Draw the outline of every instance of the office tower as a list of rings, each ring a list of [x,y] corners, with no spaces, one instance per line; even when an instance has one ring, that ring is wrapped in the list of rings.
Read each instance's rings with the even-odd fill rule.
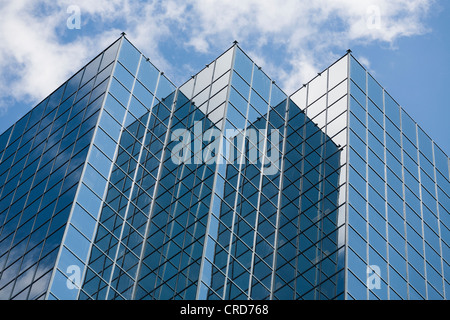
[[[450,206],[449,158],[443,152],[354,58],[350,52],[289,97],[236,44],[178,88],[125,38],[121,37],[15,124],[0,136],[0,299],[7,299],[432,299],[448,298]]]

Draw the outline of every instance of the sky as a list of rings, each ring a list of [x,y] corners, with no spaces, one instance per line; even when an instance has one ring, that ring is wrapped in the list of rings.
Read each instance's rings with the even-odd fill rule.
[[[177,85],[182,84],[227,49],[237,40],[244,51],[289,95],[351,49],[354,55],[436,143],[450,156],[450,100],[447,95],[450,90],[450,0],[185,0],[144,1],[134,0],[0,0],[0,134],[7,129],[84,65],[125,32],[128,39]]]

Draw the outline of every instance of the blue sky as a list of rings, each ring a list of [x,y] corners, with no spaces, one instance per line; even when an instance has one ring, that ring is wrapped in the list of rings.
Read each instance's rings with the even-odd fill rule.
[[[233,40],[238,40],[241,46],[287,94],[291,94],[351,48],[354,54],[372,74],[446,153],[450,155],[450,103],[448,98],[450,61],[450,1],[442,0],[304,0],[175,0],[153,1],[121,0],[63,0],[59,1],[41,0],[0,0],[0,118],[0,133],[5,130],[50,93],[125,31],[129,39],[160,69],[178,86],[232,45]],[[74,9],[79,11],[80,29],[68,29],[67,21],[73,22]]]

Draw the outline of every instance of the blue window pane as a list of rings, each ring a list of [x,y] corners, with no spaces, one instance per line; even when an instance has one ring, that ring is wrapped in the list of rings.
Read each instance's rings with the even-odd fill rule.
[[[234,71],[232,78],[232,85],[243,97],[248,98],[248,97],[250,93],[250,87],[241,77],[240,75],[235,72]]]
[[[348,265],[350,270],[358,277],[361,282],[365,282],[366,281],[367,273],[367,263],[362,260],[361,259],[358,255],[354,253],[352,249],[348,249]]]
[[[268,107],[268,103],[262,99],[259,95],[252,90],[250,102],[253,107],[261,114],[266,114],[267,112]],[[253,122],[257,119],[250,119],[249,117],[249,121]]]
[[[437,145],[434,145],[435,157],[435,165],[437,169],[438,169],[447,180],[450,180],[449,171],[449,160],[448,158]]]
[[[77,200],[80,205],[92,215],[92,216],[97,217],[98,212],[101,204],[101,200],[90,190],[84,185],[82,185],[79,192]]]
[[[90,156],[89,159],[89,163],[97,170],[106,178],[109,176],[110,167],[109,162],[110,164],[110,160],[95,146],[93,146],[91,150]]]
[[[418,127],[418,131],[419,147],[420,150],[427,158],[432,160],[432,153],[433,155],[432,148],[432,141],[425,133],[420,127]]]
[[[273,106],[277,106],[285,100],[287,99],[287,97],[285,93],[281,91],[281,89],[277,86],[274,84],[273,83],[272,88],[270,102],[271,105]]]
[[[135,73],[137,69],[138,65],[141,55],[139,51],[126,39],[123,39],[121,48],[119,53],[119,57],[118,59],[131,73]]]
[[[134,82],[134,78],[132,74],[123,67],[121,63],[117,63],[115,67],[114,76],[116,78],[129,90],[131,91]]]
[[[351,129],[350,133],[350,137],[349,141],[350,145],[358,154],[362,159],[366,159],[367,158],[366,153],[366,146],[364,142],[359,138],[357,134],[355,134]]]
[[[118,141],[121,131],[121,125],[110,115],[106,112],[103,112],[99,123],[101,128],[111,137],[116,141]]]
[[[349,167],[349,181],[351,185],[355,187],[355,189],[359,190],[362,195],[365,196],[366,194],[366,182],[362,176],[360,175],[361,171],[362,171],[364,175],[366,169],[364,166],[363,170],[356,170],[352,168],[354,167]]]
[[[69,289],[69,286],[67,285],[68,279],[58,270],[57,270],[54,277],[52,286],[51,291],[58,299],[63,300],[74,300],[76,299],[78,294],[78,290],[74,289]]]
[[[113,79],[110,86],[110,92],[123,106],[127,106],[129,101],[130,93],[126,88],[115,79],[113,77]]]
[[[350,92],[351,94],[360,105],[365,109],[366,105],[366,96],[363,91],[362,92],[354,82],[350,82]]]
[[[96,136],[94,142],[97,147],[112,160],[114,157],[115,152],[117,144],[100,128],[97,131]]]
[[[84,178],[83,179],[85,184],[91,188],[100,198],[104,196],[103,195],[106,185],[106,181],[92,166],[88,164],[86,167],[86,170],[84,174]]]
[[[80,276],[81,276],[84,269],[84,264],[66,248],[64,246],[61,252],[59,260],[58,267],[66,276],[70,277],[74,271],[78,272],[79,271]],[[79,280],[82,280],[77,278],[78,282],[77,284],[74,280],[73,284],[80,286]]]
[[[64,90],[66,85],[63,85],[57,89],[49,98],[49,99],[45,113],[48,113],[55,108],[58,107],[61,101]]]
[[[138,75],[138,79],[147,89],[148,90],[153,93],[156,91],[156,86],[160,73],[150,62],[146,62],[142,61],[140,67]]]
[[[150,107],[153,101],[153,96],[150,92],[150,91],[146,89],[143,85],[138,82],[136,82],[133,92],[133,95],[138,98],[141,103],[149,107]],[[141,111],[136,113],[134,113],[136,117],[139,117],[143,115],[146,111],[145,109],[145,111]],[[135,99],[133,96],[132,101]]]
[[[349,161],[350,163],[362,177],[366,177],[366,162],[362,159],[360,155],[358,155],[351,147],[350,150],[350,157]]]
[[[84,69],[83,69],[73,76],[67,83],[66,87],[62,100],[63,101],[65,100],[78,90],[84,71]]]
[[[120,39],[113,44],[104,52],[102,60],[100,67],[100,70],[102,70],[107,66],[111,64],[116,58],[118,49],[121,42]]]
[[[367,298],[367,286],[364,284],[350,272],[348,272],[348,291],[353,297],[354,298],[360,300],[358,299],[366,300]]]
[[[105,109],[116,119],[118,123],[122,123],[126,112],[126,110],[123,105],[120,104],[115,98],[110,95],[108,95],[105,102]]]
[[[259,93],[265,101],[269,102],[269,98],[271,82],[269,78],[263,73],[261,69],[257,68],[256,68],[253,75],[252,85],[253,89]]]
[[[368,95],[371,100],[381,109],[383,109],[383,90],[381,86],[374,80],[372,76],[368,75]]]
[[[385,113],[388,118],[399,128],[400,128],[400,108],[399,106],[390,95],[386,94],[385,95]]]
[[[402,116],[402,129],[403,133],[414,145],[415,146],[417,145],[416,140],[416,125],[414,121],[402,110],[401,114]]]
[[[91,239],[94,233],[96,222],[88,213],[77,204],[76,204],[73,211],[71,219],[71,224],[72,224],[85,235],[89,239]]]
[[[408,273],[409,281],[414,289],[421,295],[424,297],[426,296],[425,280],[414,268],[409,265],[408,268]]]
[[[161,76],[158,85],[157,92],[157,96],[160,100],[163,99],[167,98],[170,95],[175,91],[175,87],[165,76]],[[170,104],[169,107],[171,107]]]
[[[377,121],[378,125],[382,127],[384,126],[383,122],[384,118],[383,112],[371,101],[369,99],[368,106],[368,112],[371,117]]]
[[[72,226],[69,226],[66,237],[65,241],[65,245],[79,258],[83,261],[87,259],[90,246],[90,242],[78,231]]]
[[[366,72],[364,68],[352,57],[351,56],[350,65],[350,75],[353,81],[364,91],[366,90]]]
[[[97,74],[102,57],[102,55],[100,55],[97,57],[85,67],[85,70],[81,84],[82,85],[87,82],[91,80]]]
[[[235,51],[235,57],[234,68],[239,74],[247,83],[251,83],[253,64],[251,60],[238,48]]]

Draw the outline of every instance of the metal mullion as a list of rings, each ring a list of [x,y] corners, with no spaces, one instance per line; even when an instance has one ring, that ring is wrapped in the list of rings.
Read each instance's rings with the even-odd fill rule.
[[[123,234],[127,220],[129,212],[129,208],[136,178],[137,173],[139,165],[139,159],[136,163],[137,168],[135,170],[130,189],[129,198],[127,200],[127,204],[123,220],[119,238],[113,263],[110,278],[108,284],[108,288],[106,294],[106,299],[108,299],[111,286],[111,282],[112,282],[117,262],[118,254],[120,250],[120,246],[122,245]],[[123,123],[124,124],[128,115],[128,110],[133,96],[132,93],[134,89],[137,79],[137,74],[141,65],[143,57],[141,54],[140,57],[136,72],[136,76],[134,76],[133,84],[130,92],[130,96],[128,100],[126,111],[124,118]],[[139,158],[141,157],[142,149],[142,144],[141,147],[141,151],[139,155]],[[144,132],[144,142],[145,140],[146,129]],[[125,129],[123,124],[122,129],[122,133],[124,129]],[[118,145],[120,147],[120,137]],[[128,172],[126,175],[128,176]],[[138,141],[137,139],[134,140]]]
[[[167,130],[163,148],[161,152],[161,158],[155,183],[153,191],[152,200],[150,205],[147,224],[145,230],[144,238],[137,270],[136,273],[136,279],[132,293],[132,299],[134,300],[136,296],[136,292],[138,284],[141,274],[142,265],[147,244],[150,228],[152,221],[152,217],[154,209],[155,204],[155,200],[158,194],[162,172],[164,168],[164,161],[165,155],[169,141],[170,130]],[[174,101],[173,99],[170,115],[170,119],[167,127],[171,128],[172,124],[178,96],[178,88],[175,92]],[[156,86],[158,89],[160,79],[162,75],[160,74]],[[151,116],[149,116],[147,127],[150,120]]]
[[[280,161],[279,183],[278,190],[277,213],[275,230],[274,249],[273,263],[272,274],[272,287],[270,291],[271,299],[273,299],[274,290],[275,284],[275,274],[277,259],[278,243],[278,239],[280,230],[280,221],[281,207],[283,192],[284,168],[284,164],[286,144],[287,138],[286,139],[287,127],[287,122],[288,124],[290,106],[289,99],[286,99],[286,105],[284,121],[284,131],[283,140],[282,153]],[[295,296],[295,290],[293,290],[293,300]]]
[[[94,138],[96,134],[99,129],[99,125],[104,108],[107,97],[109,92],[119,53],[121,49],[124,37],[122,36],[120,40],[116,40],[120,42],[119,47],[117,49],[114,60],[110,63],[114,65],[109,76],[107,88],[106,88],[102,103],[94,130],[93,137],[90,143],[89,147],[89,151],[86,156],[86,160],[83,165],[82,173],[82,177],[84,176],[92,148],[94,145]],[[45,299],[48,300],[53,282],[55,274],[57,271],[57,267],[63,247],[67,233],[68,228],[72,217],[75,206],[75,201],[78,197],[78,195],[82,185],[81,181],[77,185],[77,190],[74,197],[74,202],[71,209],[65,229],[57,257],[52,273],[47,290],[45,294]],[[78,291],[77,298],[78,300],[82,289],[82,284],[86,275],[88,263],[88,260],[82,263],[85,264],[85,269],[81,277],[80,282],[80,288]],[[112,160],[110,166],[110,171],[108,175],[107,184],[108,184],[112,171],[113,165],[113,161]],[[90,243],[90,247],[88,251],[88,257],[90,257],[92,250],[93,243],[91,239]],[[99,218],[97,218],[96,223],[94,230],[94,236],[97,232],[98,228]],[[103,196],[102,203],[107,193],[105,185],[105,190]],[[116,147],[115,153],[117,153],[117,145]],[[71,108],[69,118],[72,112]],[[108,47],[103,53],[109,49]],[[78,86],[77,91],[78,93],[79,88]],[[66,130],[64,128],[64,133]]]

